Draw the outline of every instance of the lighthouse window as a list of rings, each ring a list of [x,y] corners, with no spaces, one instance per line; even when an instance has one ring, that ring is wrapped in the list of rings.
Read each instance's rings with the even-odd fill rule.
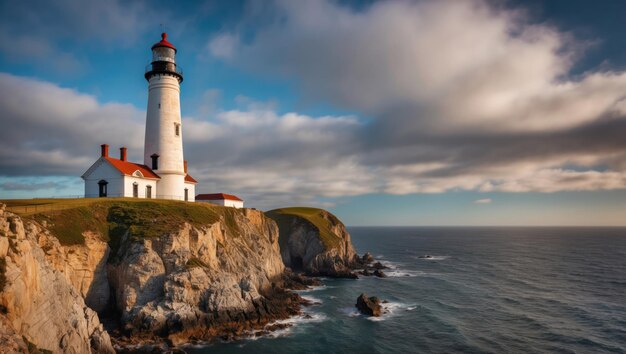
[[[158,106],[159,110],[161,107],[161,103],[159,103]]]
[[[133,185],[133,196],[134,198],[138,198],[138,185],[139,184],[135,183]]]
[[[180,136],[180,124],[176,123],[175,124],[175,134],[176,136]]]

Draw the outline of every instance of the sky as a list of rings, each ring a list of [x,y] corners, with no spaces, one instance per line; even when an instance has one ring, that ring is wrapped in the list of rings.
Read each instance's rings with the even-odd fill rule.
[[[150,48],[165,30],[178,51],[177,62],[185,71],[181,91],[184,150],[190,174],[199,181],[197,193],[225,192],[243,197],[247,206],[265,210],[288,206],[314,206],[328,209],[349,225],[475,225],[626,226],[626,36],[626,2],[561,0],[370,1],[290,0],[262,1],[16,1],[0,0],[0,199],[79,196],[85,191],[80,176],[99,156],[99,144],[129,148],[129,160],[141,162],[148,86],[142,74],[151,57]]]

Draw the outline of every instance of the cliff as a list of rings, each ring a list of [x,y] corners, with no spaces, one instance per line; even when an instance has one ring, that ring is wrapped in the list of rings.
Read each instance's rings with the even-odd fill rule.
[[[284,265],[280,256],[278,226],[260,211],[219,207],[208,204],[120,199],[116,200],[98,200],[60,210],[21,217],[7,212],[3,214],[1,227],[7,230],[0,239],[0,255],[7,255],[7,283],[0,300],[5,307],[11,327],[0,321],[0,343],[24,336],[34,345],[57,352],[84,352],[90,343],[106,342],[105,349],[111,347],[107,332],[103,332],[97,315],[92,309],[108,315],[117,314],[106,323],[120,323],[114,330],[114,344],[123,347],[130,344],[176,344],[193,340],[209,340],[218,336],[228,338],[261,328],[269,322],[298,313],[301,299],[283,288]],[[63,342],[67,323],[77,327],[76,350],[51,344]],[[18,294],[24,294],[23,302],[41,304],[41,308],[34,311],[19,305]],[[11,249],[18,240],[24,249],[17,253]],[[73,319],[72,310],[83,320]],[[40,331],[38,326],[45,326],[48,331]],[[18,340],[16,346],[29,344]]]
[[[350,236],[342,222],[335,216],[327,211],[314,208],[295,207],[271,210],[265,214],[275,220],[280,230],[279,239],[281,255],[284,264],[296,271],[303,271],[309,275],[318,275],[353,278],[357,276],[350,271],[358,264],[359,260],[352,245]]]
[[[294,208],[276,210],[266,214],[256,210],[227,208],[206,204],[157,200],[109,199],[60,201],[56,210],[18,216],[2,209],[0,216],[0,285],[3,289],[0,295],[0,346],[20,352],[30,347],[64,353],[109,352],[138,344],[174,345],[219,337],[228,339],[261,330],[270,322],[299,313],[302,298],[286,290],[286,286],[302,287],[308,280],[298,277],[288,278],[285,265],[316,275],[353,276],[350,270],[357,258],[343,224],[333,215],[320,209]],[[96,311],[105,317],[109,332],[104,330]]]
[[[97,314],[86,305],[81,295],[62,273],[54,268],[46,258],[44,250],[39,244],[39,239],[50,237],[47,231],[34,223],[24,224],[20,217],[5,211],[4,205],[0,203],[0,286],[2,290],[0,294],[0,344],[3,350],[26,353],[36,347],[43,350],[62,353],[113,353],[109,336],[100,322]],[[48,251],[61,252],[57,244],[53,244]]]

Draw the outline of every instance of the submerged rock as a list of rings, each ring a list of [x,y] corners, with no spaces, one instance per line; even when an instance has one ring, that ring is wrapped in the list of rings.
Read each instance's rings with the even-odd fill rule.
[[[286,266],[296,271],[304,271],[307,275],[352,278],[358,277],[351,270],[360,263],[360,259],[356,254],[351,242],[350,236],[345,227],[337,217],[325,210],[313,208],[297,208],[277,209],[267,212],[266,215],[275,220],[279,228],[279,240],[282,259]]]
[[[382,312],[382,306],[380,305],[381,301],[376,297],[369,297],[363,292],[357,299],[356,305],[355,305],[358,310],[362,313],[368,316],[373,316],[377,317],[381,316]]]

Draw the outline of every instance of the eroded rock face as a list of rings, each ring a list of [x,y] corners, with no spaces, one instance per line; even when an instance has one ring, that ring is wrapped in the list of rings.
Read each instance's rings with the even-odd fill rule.
[[[107,261],[110,250],[108,244],[102,240],[100,235],[86,230],[83,234],[85,240],[83,244],[63,246],[59,243],[58,239],[46,232],[35,234],[39,245],[44,251],[46,258],[53,267],[64,275],[67,279],[82,296],[89,307],[95,311],[99,312],[104,310],[109,300],[110,291],[107,276]]]
[[[0,208],[0,256],[5,262],[5,269],[4,273],[6,280],[0,296],[0,303],[5,313],[0,314],[2,331],[0,342],[6,341],[17,347],[22,346],[11,333],[21,336],[39,348],[61,353],[114,353],[110,339],[99,320],[97,314],[86,305],[80,293],[72,285],[65,276],[49,262],[38,240],[49,236],[47,232],[34,223],[24,224],[21,218]],[[56,244],[52,243],[48,251],[55,253],[64,253]]]
[[[279,251],[277,225],[260,212],[253,210],[232,213],[234,220],[221,220],[211,225],[199,228],[186,224],[177,232],[155,238],[130,241],[130,235],[126,235],[125,244],[115,256],[118,261],[109,265],[109,280],[115,291],[116,304],[122,315],[122,321],[127,331],[139,335],[147,332],[170,336],[192,330],[195,337],[199,335],[197,329],[232,322],[239,322],[264,317],[268,301],[264,295],[272,290],[272,283],[282,275],[284,268]]]
[[[280,210],[285,212],[277,213],[273,211],[266,213],[272,218],[276,220],[280,228],[280,234],[281,256],[286,266],[298,271],[303,271],[310,275],[318,275],[355,278],[352,268],[359,264],[359,259],[352,245],[350,235],[341,221],[333,215],[325,210],[317,209],[318,226],[304,216],[288,213],[290,208]],[[321,226],[327,230],[320,230]]]

